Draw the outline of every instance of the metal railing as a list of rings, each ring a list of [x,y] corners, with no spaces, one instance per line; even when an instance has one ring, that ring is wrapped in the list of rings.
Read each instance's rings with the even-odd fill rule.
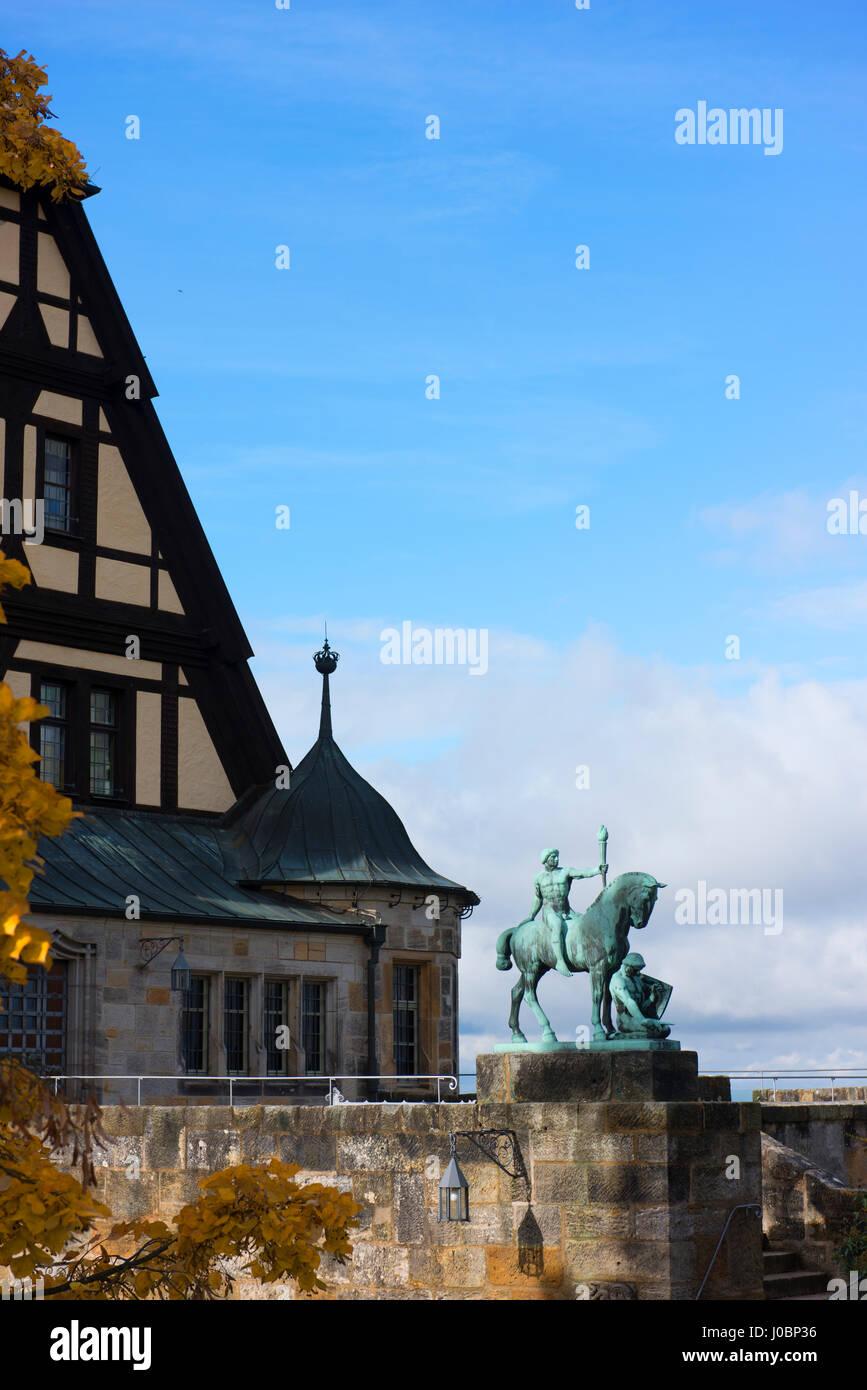
[[[733,1206],[729,1211],[724,1226],[695,1298],[695,1302],[699,1300],[723,1242],[733,1215],[739,1209],[750,1210],[758,1217],[762,1218],[762,1206],[758,1203],[743,1203]]]
[[[833,1071],[813,1069],[790,1070],[774,1069],[750,1069],[742,1071],[721,1071],[715,1074],[727,1076],[731,1080],[754,1080],[760,1083],[759,1089],[767,1089],[765,1082],[770,1079],[774,1100],[776,1100],[777,1081],[782,1079],[830,1080],[831,1100],[835,1101],[835,1082],[840,1081],[848,1082],[862,1078],[867,1085],[867,1070],[840,1068]]]
[[[458,1077],[450,1074],[407,1074],[385,1075],[332,1074],[316,1076],[215,1076],[200,1074],[183,1073],[170,1075],[138,1074],[98,1074],[58,1075],[44,1078],[54,1084],[54,1094],[58,1092],[58,1083],[68,1081],[136,1081],[136,1105],[142,1105],[141,1090],[143,1082],[169,1081],[189,1085],[205,1086],[215,1083],[228,1083],[229,1105],[234,1105],[234,1087],[239,1084],[255,1084],[261,1088],[267,1085],[285,1086],[289,1084],[323,1085],[327,1083],[327,1098],[324,1103],[334,1104],[335,1083],[341,1081],[385,1081],[389,1082],[406,1081],[418,1082],[433,1081],[437,1083],[437,1103],[441,1101],[442,1083],[448,1082],[448,1091],[455,1092],[459,1086]]]
[[[237,1085],[254,1085],[262,1089],[267,1086],[328,1087],[323,1103],[334,1104],[333,1093],[337,1082],[436,1082],[437,1102],[441,1101],[443,1084],[448,1083],[447,1090],[452,1093],[459,1090],[462,1078],[472,1078],[473,1085],[466,1090],[475,1091],[475,1072],[460,1072],[456,1074],[324,1074],[320,1076],[216,1076],[188,1073],[168,1075],[140,1074],[76,1074],[49,1076],[44,1079],[52,1083],[56,1094],[59,1082],[72,1081],[115,1082],[128,1081],[136,1083],[136,1104],[141,1105],[142,1084],[152,1082],[184,1083],[188,1087],[227,1083],[230,1105],[234,1104],[234,1090]],[[867,1087],[867,1070],[839,1068],[832,1071],[815,1069],[788,1070],[772,1069],[718,1070],[708,1074],[725,1076],[732,1080],[747,1080],[755,1082],[757,1089],[771,1089],[775,1101],[777,1097],[777,1083],[781,1080],[826,1080],[830,1082],[831,1100],[835,1101],[837,1082],[863,1081]]]

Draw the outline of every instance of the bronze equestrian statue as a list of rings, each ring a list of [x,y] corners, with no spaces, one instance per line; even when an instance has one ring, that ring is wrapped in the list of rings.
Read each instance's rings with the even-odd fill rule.
[[[509,1021],[513,1042],[527,1043],[519,1024],[520,1005],[525,997],[543,1029],[543,1042],[557,1042],[556,1036],[536,996],[538,981],[552,968],[566,974],[589,972],[591,982],[593,1039],[597,1042],[617,1035],[611,1019],[611,980],[629,952],[629,930],[645,928],[657,899],[658,890],[666,886],[650,874],[638,872],[622,873],[603,889],[583,914],[574,913],[567,900],[572,880],[602,874],[604,883],[607,872],[601,831],[602,861],[598,869],[579,870],[560,868],[556,849],[543,852],[543,869],[534,882],[536,902],[531,916],[499,936],[497,943],[497,969],[509,970],[513,960],[521,975],[511,992],[512,1004]],[[645,1034],[659,1037],[662,1029]]]

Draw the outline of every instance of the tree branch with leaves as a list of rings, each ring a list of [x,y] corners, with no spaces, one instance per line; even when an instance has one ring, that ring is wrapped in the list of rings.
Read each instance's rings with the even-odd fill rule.
[[[54,116],[49,107],[52,97],[39,91],[47,81],[47,73],[24,49],[14,58],[0,48],[0,171],[25,191],[35,185],[47,187],[54,202],[83,197],[88,181],[84,158],[74,144],[45,123]]]

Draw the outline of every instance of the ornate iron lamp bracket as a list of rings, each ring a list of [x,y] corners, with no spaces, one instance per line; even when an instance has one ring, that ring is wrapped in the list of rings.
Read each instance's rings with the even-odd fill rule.
[[[182,950],[183,939],[180,935],[160,938],[140,938],[140,950],[141,958],[138,968],[143,969],[165,949],[173,942],[179,942]]]
[[[456,1142],[459,1137],[467,1138],[491,1161],[510,1177],[518,1179],[526,1177],[526,1172],[514,1130],[489,1130],[457,1131],[450,1134],[450,1152],[453,1157],[456,1151]]]

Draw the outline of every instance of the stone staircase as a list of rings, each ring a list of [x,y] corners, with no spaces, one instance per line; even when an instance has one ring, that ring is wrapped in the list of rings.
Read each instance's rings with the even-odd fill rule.
[[[828,1276],[820,1271],[803,1268],[798,1254],[767,1244],[765,1239],[763,1253],[763,1283],[765,1298],[769,1300],[828,1300]]]

